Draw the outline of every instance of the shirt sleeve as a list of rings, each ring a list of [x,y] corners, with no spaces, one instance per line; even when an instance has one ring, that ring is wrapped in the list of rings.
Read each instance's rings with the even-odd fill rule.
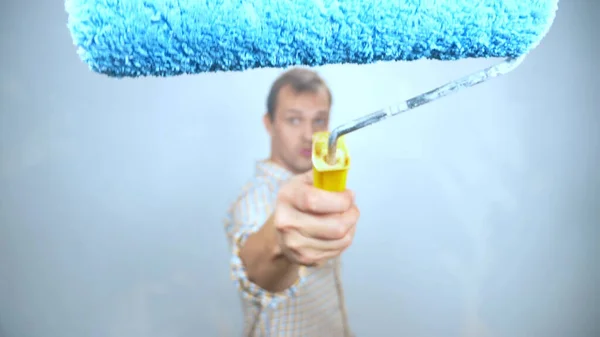
[[[273,193],[267,182],[262,182],[248,188],[243,194],[234,204],[230,212],[229,226],[227,232],[232,251],[231,264],[231,275],[234,282],[245,299],[265,307],[275,308],[280,303],[291,297],[295,296],[299,287],[304,283],[304,268],[300,268],[298,280],[289,288],[281,292],[276,293],[270,292],[262,288],[248,279],[247,273],[240,257],[240,250],[243,246],[250,235],[258,231],[273,211],[274,199]]]

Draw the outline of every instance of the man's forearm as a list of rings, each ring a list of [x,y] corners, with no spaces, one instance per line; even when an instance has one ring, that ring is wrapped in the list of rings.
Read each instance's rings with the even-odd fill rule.
[[[240,257],[245,267],[249,280],[264,289],[271,292],[279,292],[291,287],[298,277],[298,266],[290,262],[286,257],[282,255],[278,245],[276,234],[270,217],[261,228],[260,230],[248,237],[244,245],[240,251]]]

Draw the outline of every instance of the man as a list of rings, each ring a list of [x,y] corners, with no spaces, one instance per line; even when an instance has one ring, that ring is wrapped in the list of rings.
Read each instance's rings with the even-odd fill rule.
[[[340,277],[340,254],[352,243],[359,214],[351,191],[337,193],[320,190],[312,186],[312,173],[311,150],[313,132],[328,130],[332,99],[330,90],[316,72],[307,69],[295,68],[281,74],[273,84],[267,99],[267,111],[262,120],[271,138],[271,154],[269,159],[257,163],[255,175],[229,210],[225,227],[232,253],[232,274],[241,293],[245,319],[244,336],[285,336],[346,337],[351,335],[347,320]]]

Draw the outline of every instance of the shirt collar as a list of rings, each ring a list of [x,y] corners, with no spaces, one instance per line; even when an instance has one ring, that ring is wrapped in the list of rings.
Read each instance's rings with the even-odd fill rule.
[[[256,176],[267,176],[272,177],[278,180],[283,181],[287,180],[292,177],[292,173],[288,170],[277,164],[269,160],[263,160],[256,163]]]

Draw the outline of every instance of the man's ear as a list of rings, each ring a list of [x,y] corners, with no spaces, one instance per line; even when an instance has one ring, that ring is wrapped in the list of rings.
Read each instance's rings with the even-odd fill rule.
[[[263,123],[268,134],[272,136],[272,129],[273,125],[268,113],[265,113],[263,117]]]

